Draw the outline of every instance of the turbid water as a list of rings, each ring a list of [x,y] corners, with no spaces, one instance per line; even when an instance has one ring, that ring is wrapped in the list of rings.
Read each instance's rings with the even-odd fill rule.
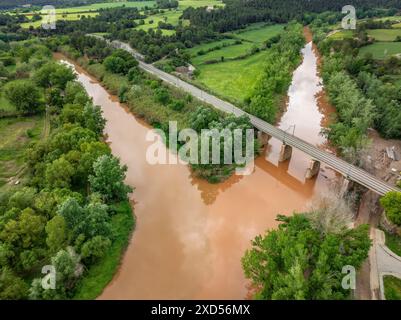
[[[146,149],[151,143],[144,139],[150,127],[136,118],[98,83],[80,68],[75,66],[80,81],[96,104],[100,105],[107,120],[106,131],[113,154],[128,166],[127,183],[136,188],[133,194],[134,208],[137,219],[137,225],[117,273],[101,295],[99,299],[240,299],[247,298],[249,285],[242,272],[241,258],[255,236],[277,226],[276,214],[290,215],[295,211],[303,211],[313,197],[328,187],[332,172],[324,168],[316,179],[305,181],[304,176],[310,158],[295,149],[290,161],[278,165],[279,142],[271,139],[265,154],[256,159],[254,172],[247,176],[234,176],[223,183],[213,185],[193,177],[188,167],[184,165],[151,165],[145,160]],[[303,62],[294,73],[292,85],[289,90],[288,104],[279,126],[284,129],[295,124],[295,133],[306,140],[324,147],[325,140],[319,133],[331,110],[318,104],[318,94],[322,89],[316,67],[317,59],[310,42],[303,49]]]

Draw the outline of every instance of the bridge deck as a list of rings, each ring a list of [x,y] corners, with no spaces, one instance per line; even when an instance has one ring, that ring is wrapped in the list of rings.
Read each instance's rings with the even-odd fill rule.
[[[236,116],[247,115],[249,116],[254,127],[261,131],[266,133],[271,136],[282,141],[286,144],[298,149],[309,155],[314,159],[324,163],[337,171],[343,175],[348,179],[353,181],[381,195],[383,195],[390,191],[397,191],[401,192],[401,189],[392,186],[379,179],[362,169],[350,164],[343,160],[295,136],[291,135],[280,129],[256,117],[251,115],[236,107],[232,104],[222,100],[182,80],[157,68],[150,64],[147,64],[140,60],[144,58],[128,45],[118,41],[113,41],[112,46],[125,49],[139,59],[139,67],[147,72],[156,76],[164,81],[181,89],[191,94],[200,100],[212,105],[216,108],[225,112],[235,114]]]

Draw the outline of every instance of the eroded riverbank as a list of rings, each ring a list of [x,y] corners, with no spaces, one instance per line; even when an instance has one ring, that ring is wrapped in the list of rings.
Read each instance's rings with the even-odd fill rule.
[[[247,176],[233,176],[224,183],[212,185],[192,177],[189,168],[184,165],[150,165],[145,159],[146,149],[151,143],[144,138],[150,127],[137,119],[99,84],[79,67],[75,66],[80,81],[96,104],[100,105],[107,120],[106,130],[113,154],[119,157],[123,163],[128,165],[127,182],[136,188],[134,195],[137,226],[117,274],[99,298],[104,299],[241,299],[246,297],[248,292],[240,261],[251,240],[257,235],[277,226],[276,214],[288,214],[305,209],[312,198],[329,187],[328,170],[324,170],[315,180],[304,181],[303,175],[309,163],[308,156],[294,150],[292,160],[278,165],[278,142],[271,139],[267,154],[256,159],[254,174]],[[323,136],[314,141],[325,116],[319,108],[315,91],[319,91],[316,68],[307,67],[317,61],[308,45],[303,49],[304,61],[294,74],[294,80],[289,92],[289,104],[280,126],[285,126],[297,119],[297,134],[305,133],[303,138],[318,145],[324,143]],[[316,85],[312,91],[307,89],[308,82]],[[299,112],[306,115],[302,118],[294,115]],[[313,118],[313,125],[304,123]]]

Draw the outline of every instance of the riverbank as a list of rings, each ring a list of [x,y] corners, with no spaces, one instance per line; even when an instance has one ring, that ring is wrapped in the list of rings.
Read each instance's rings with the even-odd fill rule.
[[[119,204],[112,209],[116,212],[112,217],[111,222],[111,229],[114,236],[114,239],[111,247],[99,263],[92,266],[87,270],[84,278],[78,283],[73,299],[82,300],[92,300],[97,298],[103,291],[113,278],[120,266],[123,257],[135,228],[135,218],[131,204],[127,201],[126,201]]]
[[[279,163],[275,160],[268,160],[279,156],[274,150],[268,150],[265,157],[261,156],[256,159],[254,172],[247,176],[232,176],[222,183],[210,184],[193,176],[187,165],[151,165],[146,160],[146,150],[151,143],[145,138],[150,129],[149,125],[137,119],[93,78],[77,66],[79,80],[96,103],[101,106],[107,121],[105,130],[113,153],[120,158],[122,163],[128,166],[127,183],[136,187],[134,197],[137,226],[122,260],[119,270],[98,299],[242,299],[248,296],[248,283],[244,276],[241,264],[241,258],[255,236],[279,225],[275,219],[277,214],[291,215],[294,211],[303,212],[315,195],[329,189],[328,179],[321,174],[316,179],[304,180],[304,173],[309,164],[308,156],[295,151],[290,161]],[[316,109],[315,104],[304,106],[304,114]],[[271,144],[279,143],[270,139]]]

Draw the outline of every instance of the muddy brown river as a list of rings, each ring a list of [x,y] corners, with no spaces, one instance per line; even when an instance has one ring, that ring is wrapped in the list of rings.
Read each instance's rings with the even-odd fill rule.
[[[101,295],[99,299],[243,299],[248,297],[249,285],[242,272],[241,258],[255,236],[277,226],[276,214],[290,215],[295,211],[303,211],[314,196],[327,189],[334,174],[324,166],[316,179],[305,181],[304,174],[310,158],[295,149],[290,161],[278,165],[279,142],[271,139],[265,153],[256,160],[253,174],[246,176],[234,176],[224,183],[213,185],[193,177],[188,167],[184,165],[149,165],[145,159],[146,149],[152,143],[145,140],[146,134],[151,128],[130,113],[96,81],[75,64],[79,79],[96,104],[100,105],[107,120],[106,130],[112,151],[128,167],[127,183],[134,187],[133,199],[137,225],[117,273]],[[308,141],[325,147],[325,140],[319,133],[331,110],[326,104],[319,103],[319,93],[322,89],[317,71],[317,58],[312,48],[312,44],[308,43],[303,50],[303,62],[294,73],[287,108],[279,125],[283,129],[295,125],[295,134]],[[293,127],[287,133],[292,134]],[[57,57],[62,60],[67,58]]]

